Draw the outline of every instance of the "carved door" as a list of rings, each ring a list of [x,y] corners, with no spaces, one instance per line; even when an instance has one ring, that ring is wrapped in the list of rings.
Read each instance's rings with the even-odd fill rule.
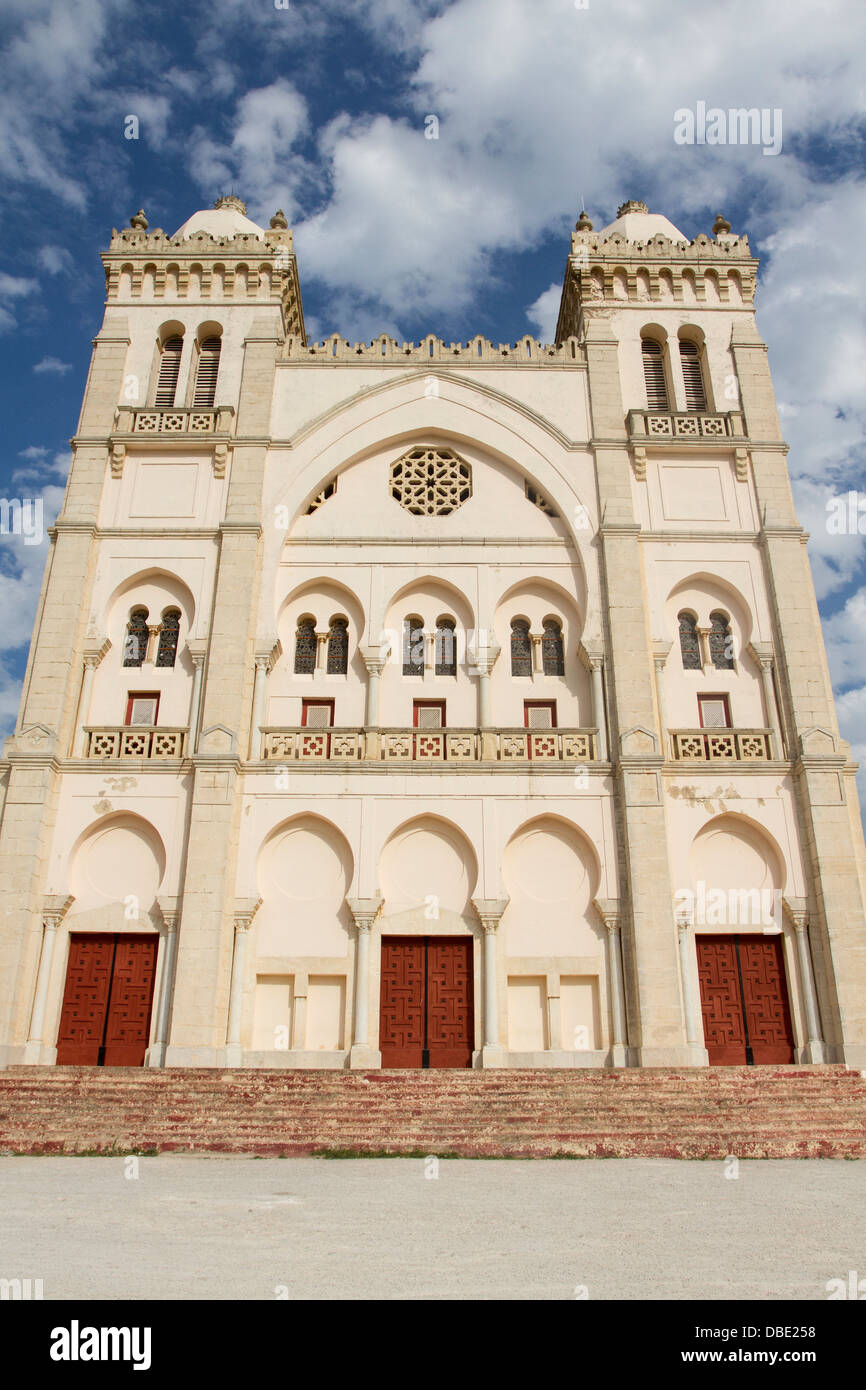
[[[143,936],[107,933],[71,934],[66,980],[57,1045],[57,1065],[139,1066],[143,1064],[149,1035],[158,937],[154,935]]]
[[[380,1001],[380,1044],[383,1068],[435,1068],[466,1067],[471,1065],[473,1036],[472,939],[451,938],[387,937],[382,939],[382,959]]]
[[[769,1064],[790,1063],[794,1061],[793,1038],[785,977],[781,938],[777,936],[699,936],[696,941],[705,1039],[710,1063],[715,1065]]]

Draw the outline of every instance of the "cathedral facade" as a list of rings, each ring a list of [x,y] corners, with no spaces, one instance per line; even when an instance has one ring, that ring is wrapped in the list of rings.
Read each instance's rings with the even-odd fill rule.
[[[842,1062],[866,1068],[866,857],[849,746],[839,734],[803,531],[796,520],[768,364],[754,315],[757,260],[723,218],[693,241],[634,201],[600,232],[581,213],[568,255],[555,343],[307,340],[292,234],[280,212],[262,229],[232,194],[167,236],[138,213],[105,251],[106,309],[94,346],[65,498],[52,537],[16,729],[0,761],[0,1064],[307,1068],[684,1066]]]

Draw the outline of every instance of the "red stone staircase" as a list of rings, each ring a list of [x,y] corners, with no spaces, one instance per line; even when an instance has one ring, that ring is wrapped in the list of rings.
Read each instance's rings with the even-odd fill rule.
[[[793,1067],[689,1069],[380,1071],[48,1068],[14,1067],[0,1073],[0,1154],[112,1154],[134,1152],[181,1152],[273,1156],[433,1155],[461,1157],[636,1157],[701,1158],[866,1157],[866,1079],[843,1066]]]

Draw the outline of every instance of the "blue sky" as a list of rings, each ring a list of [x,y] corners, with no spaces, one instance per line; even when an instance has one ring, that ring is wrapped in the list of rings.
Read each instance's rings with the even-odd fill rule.
[[[293,225],[309,333],[367,339],[384,330],[408,341],[432,331],[451,341],[483,333],[498,342],[529,332],[550,341],[571,228],[582,200],[599,228],[626,198],[642,198],[690,237],[709,229],[720,209],[763,259],[756,312],[770,355],[801,520],[806,528],[843,729],[866,764],[866,573],[862,536],[829,533],[827,501],[852,489],[866,491],[866,300],[863,53],[866,49],[866,10],[854,0],[718,0],[711,6],[664,0],[427,0],[262,0],[190,0],[172,7],[140,0],[2,0],[5,89],[0,95],[0,354],[6,391],[2,496],[44,498],[46,523],[59,506],[93,338],[102,314],[103,274],[97,251],[143,205],[151,226],[172,233],[194,210],[234,187],[260,222],[281,205]],[[14,722],[46,550],[0,534],[0,734]],[[777,157],[753,145],[677,145],[674,112],[697,104],[781,109],[784,141]],[[129,114],[138,117],[139,139],[124,138]],[[438,120],[438,140],[424,138],[430,115]]]

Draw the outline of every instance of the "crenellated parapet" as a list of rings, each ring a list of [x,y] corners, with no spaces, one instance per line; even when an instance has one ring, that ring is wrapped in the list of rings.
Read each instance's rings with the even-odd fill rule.
[[[282,353],[283,359],[296,363],[359,364],[405,364],[429,367],[447,364],[471,365],[562,366],[585,365],[585,351],[573,336],[556,345],[544,344],[527,335],[513,344],[494,343],[480,335],[468,341],[446,343],[434,335],[428,335],[418,343],[400,342],[383,334],[369,342],[351,342],[334,333],[320,342],[307,344],[302,338],[287,336]]]

